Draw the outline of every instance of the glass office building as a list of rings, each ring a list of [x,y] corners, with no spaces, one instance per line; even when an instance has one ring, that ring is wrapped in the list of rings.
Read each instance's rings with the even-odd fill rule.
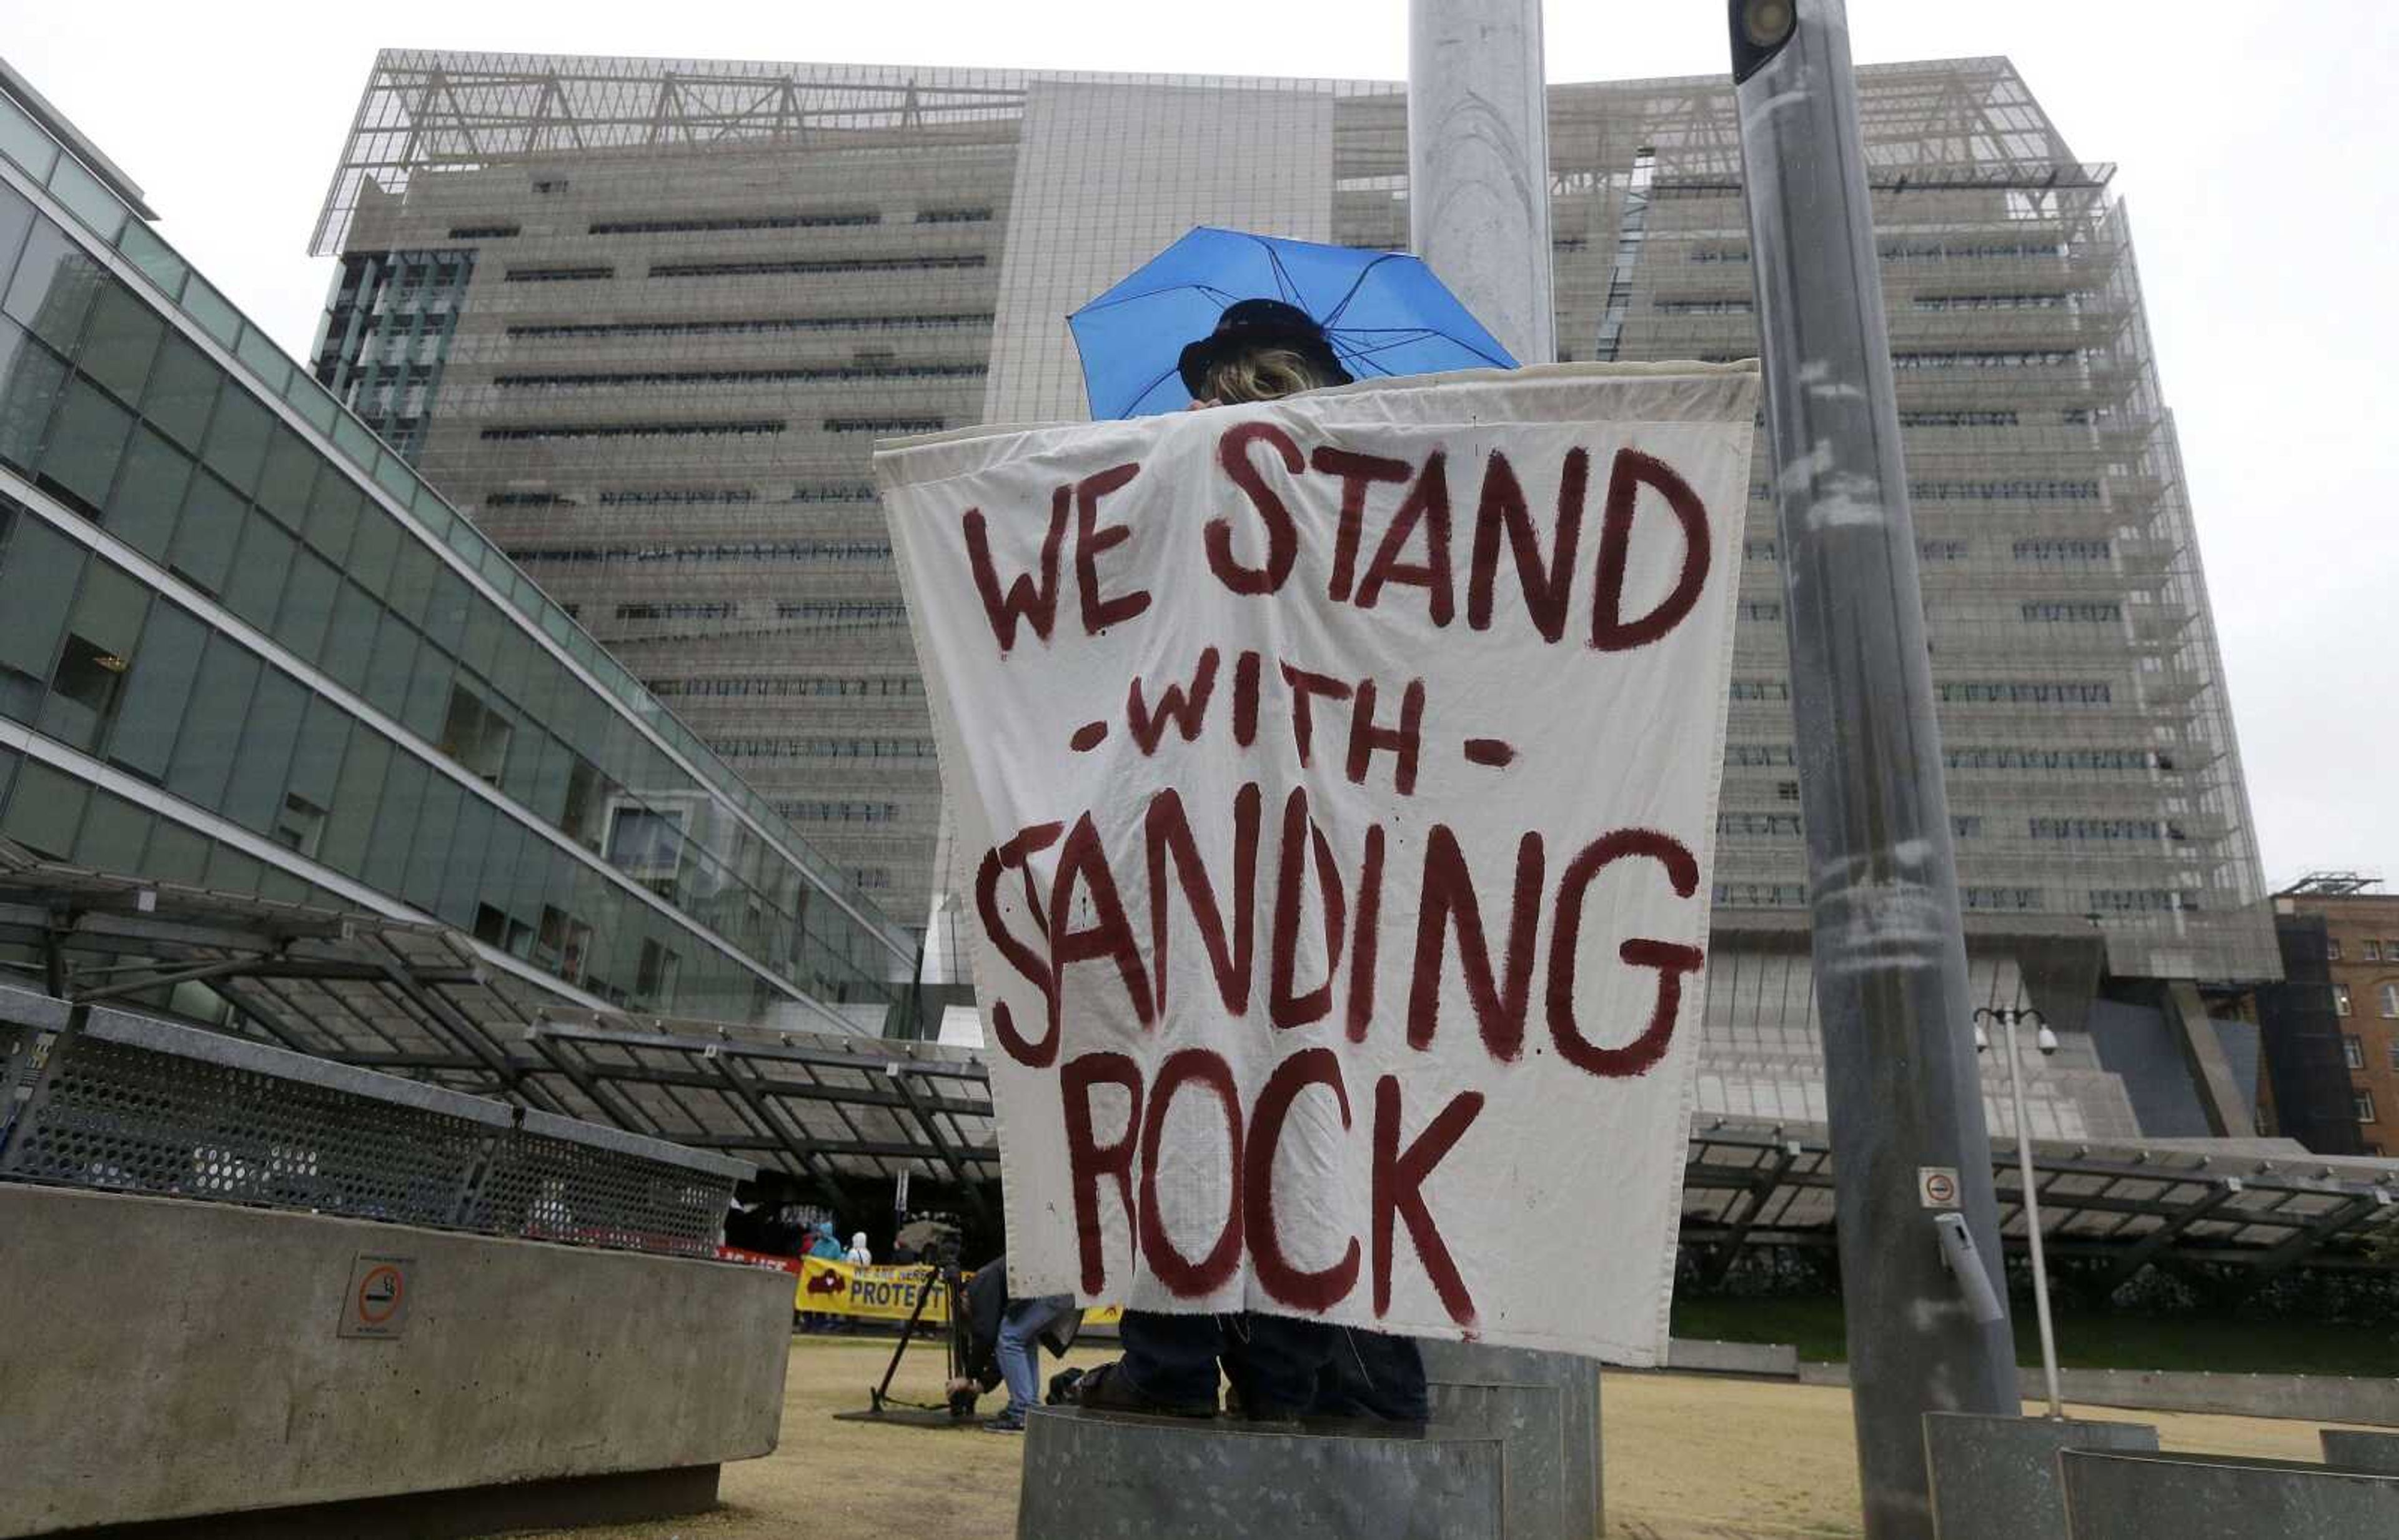
[[[387,51],[377,59],[315,238],[342,266],[313,367],[772,801],[901,916],[945,886],[929,730],[867,463],[874,438],[971,424],[1081,417],[1079,369],[1062,317],[1196,223],[1377,248],[1407,244],[1406,90],[1389,84]],[[2201,1057],[2225,1051],[2203,994],[2279,973],[2192,520],[2110,167],[2080,158],[2004,59],[1875,66],[1859,76],[1969,935],[1980,988],[2019,974],[2067,1039],[2035,1131],[2070,1138],[2127,1133],[2137,1119],[2110,1045],[2172,1037]],[[1550,138],[1558,338],[1571,359],[1738,358],[1756,352],[1733,99],[1720,77],[1552,88]],[[1718,859],[1701,1104],[1742,1116],[1822,1116],[1776,530],[1763,437],[1753,471]],[[2109,1038],[2082,1030],[2101,1000],[2140,1017]]]
[[[915,962],[915,943],[607,656],[562,610],[156,236],[137,189],[12,74],[0,81],[0,835],[37,857],[160,881],[445,923],[473,936],[491,963],[540,981],[566,1001],[733,1020],[879,1032]]]

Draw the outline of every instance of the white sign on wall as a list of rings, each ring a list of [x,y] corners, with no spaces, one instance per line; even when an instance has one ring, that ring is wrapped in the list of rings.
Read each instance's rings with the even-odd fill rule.
[[[1172,1312],[1251,1309],[1652,1363],[1661,1358],[1701,988],[1756,375],[1750,369],[1555,367],[1375,383],[1272,403],[1098,425],[982,429],[886,445],[875,457],[972,890],[970,928],[1002,1145],[1012,1289]]]

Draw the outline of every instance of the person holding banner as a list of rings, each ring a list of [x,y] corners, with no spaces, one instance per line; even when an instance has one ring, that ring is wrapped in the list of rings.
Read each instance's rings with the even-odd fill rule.
[[[1743,363],[1495,366],[1328,388],[1318,329],[1351,374],[1395,374],[1334,291],[1300,320],[1288,288],[1230,288],[1277,301],[1227,305],[1224,287],[1154,333],[1154,356],[1111,370],[1142,399],[1221,405],[1091,422],[956,430],[880,443],[874,461],[972,892],[971,951],[1001,1153],[1015,1288],[1129,1308],[1122,1358],[1078,1398],[1087,1406],[1213,1415],[1226,1375],[1248,1416],[1413,1415],[1420,1371],[1408,1338],[1464,1340],[1652,1367],[1664,1357],[1727,739],[1737,728],[1733,653],[1757,372]]]
[[[804,1253],[806,1257],[821,1261],[839,1262],[844,1260],[844,1250],[836,1237],[831,1219],[820,1219],[811,1228],[807,1236],[808,1244]],[[805,1312],[802,1328],[804,1332],[830,1332],[844,1330],[837,1317],[822,1312]]]
[[[1348,1416],[1420,1424],[1428,1418],[1428,1393],[1420,1352],[1410,1338],[1255,1313],[1183,1316],[1128,1310],[1119,1327],[1124,1357],[1080,1378],[1075,1393],[1084,1408],[1196,1416],[1216,1414],[1220,1362],[1239,1413],[1253,1420],[1287,1421],[1307,1416]],[[1353,382],[1320,326],[1300,307],[1277,300],[1254,297],[1227,305],[1211,333],[1184,348],[1177,364],[1194,409],[1275,399]]]

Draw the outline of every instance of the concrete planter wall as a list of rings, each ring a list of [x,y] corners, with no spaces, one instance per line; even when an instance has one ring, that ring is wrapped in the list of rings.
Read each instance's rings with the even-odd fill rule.
[[[788,1275],[726,1264],[580,1249],[216,1204],[0,1183],[0,1535],[14,1537],[64,1529],[549,1479],[707,1466],[771,1452],[779,1433],[791,1304]],[[398,1334],[382,1338],[338,1335],[353,1306],[362,1256],[406,1258],[404,1309],[389,1302]]]
[[[2399,1379],[2111,1370],[2062,1370],[2061,1391],[2067,1400],[2083,1405],[2377,1425],[2399,1425]],[[1798,1370],[1800,1383],[1837,1385],[1850,1383],[1846,1365],[1804,1361]],[[2026,1400],[2038,1400],[2045,1394],[2038,1369],[2020,1371],[2020,1391]]]

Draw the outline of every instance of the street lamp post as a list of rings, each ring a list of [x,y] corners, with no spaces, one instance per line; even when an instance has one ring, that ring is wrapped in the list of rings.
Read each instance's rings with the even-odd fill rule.
[[[1843,0],[1730,0],[1729,20],[1736,104],[1782,559],[1792,726],[1808,861],[1811,954],[1823,1053],[1864,1533],[1868,1540],[1931,1540],[1932,1530],[1923,1416],[1932,1411],[2014,1416],[2022,1409],[1999,1270],[1998,1221],[1980,1083],[1963,1032],[1972,1006],[1954,844],[1863,133]]]
[[[2050,1418],[2063,1419],[2059,1375],[2045,1270],[2043,1240],[2016,1033],[2017,1025],[2028,1019],[2037,1025],[2036,1046],[2045,1057],[2057,1051],[2057,1039],[2038,1009],[2029,1007],[1984,1007],[1975,1009],[1975,1041],[1978,1053],[1990,1046],[1983,1023],[1986,1018],[2002,1026],[2017,1144],[2020,1183],[2030,1250],[2030,1264]]]

